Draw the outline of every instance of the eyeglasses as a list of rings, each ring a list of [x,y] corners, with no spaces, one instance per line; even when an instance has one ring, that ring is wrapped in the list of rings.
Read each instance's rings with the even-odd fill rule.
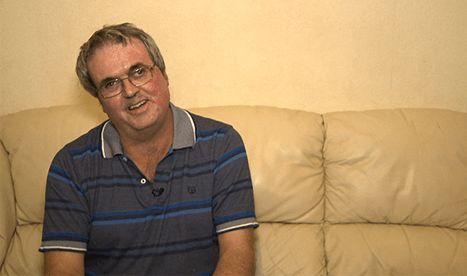
[[[153,78],[152,71],[155,65],[150,67],[143,65],[139,66],[130,73],[129,73],[127,77],[119,79],[113,79],[103,82],[97,90],[102,96],[105,99],[115,97],[123,92],[123,83],[122,85],[123,80],[128,79],[131,84],[137,87],[141,86],[147,83]]]

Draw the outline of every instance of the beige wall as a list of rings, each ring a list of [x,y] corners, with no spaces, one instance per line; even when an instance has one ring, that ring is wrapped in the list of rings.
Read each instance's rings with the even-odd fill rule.
[[[306,0],[296,1],[280,0],[198,1],[157,0],[134,1],[72,0],[0,0],[1,25],[0,74],[0,115],[30,108],[95,101],[79,85],[74,72],[74,66],[79,47],[96,29],[107,23],[132,22],[152,34],[162,51],[167,63],[173,102],[185,108],[217,105],[247,104],[252,105],[268,105],[321,112],[405,107],[437,107],[467,112],[467,1],[463,0]]]

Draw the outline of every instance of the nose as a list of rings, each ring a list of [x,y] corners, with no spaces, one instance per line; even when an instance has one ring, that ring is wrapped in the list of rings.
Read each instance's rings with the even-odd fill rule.
[[[130,79],[125,79],[121,81],[122,83],[122,96],[126,98],[131,98],[135,96],[139,91],[139,87],[136,86],[132,84],[129,80]]]

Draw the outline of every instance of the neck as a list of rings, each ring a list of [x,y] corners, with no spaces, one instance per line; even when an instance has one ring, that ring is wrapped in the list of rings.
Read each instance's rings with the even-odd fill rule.
[[[124,153],[131,157],[133,155],[151,155],[157,152],[165,155],[168,151],[172,143],[173,139],[173,135],[174,131],[173,124],[170,126],[162,128],[155,132],[150,132],[144,131],[144,133],[137,133],[140,135],[132,136],[121,136],[121,141]]]
[[[123,135],[119,132],[124,154],[128,155],[138,167],[149,180],[152,181],[156,170],[157,165],[167,154],[173,141],[174,129],[173,115],[171,110],[169,116],[163,125],[146,129],[145,130],[135,131],[130,135]]]

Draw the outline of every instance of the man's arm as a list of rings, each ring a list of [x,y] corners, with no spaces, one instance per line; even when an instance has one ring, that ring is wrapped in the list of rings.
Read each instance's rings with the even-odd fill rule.
[[[216,269],[213,275],[253,275],[255,270],[255,254],[253,240],[253,228],[247,228],[245,229],[235,230],[221,234],[218,236],[220,251],[220,258]]]
[[[44,274],[47,276],[58,275],[56,276],[69,275],[84,275],[84,253],[63,251],[48,251],[44,253]]]

